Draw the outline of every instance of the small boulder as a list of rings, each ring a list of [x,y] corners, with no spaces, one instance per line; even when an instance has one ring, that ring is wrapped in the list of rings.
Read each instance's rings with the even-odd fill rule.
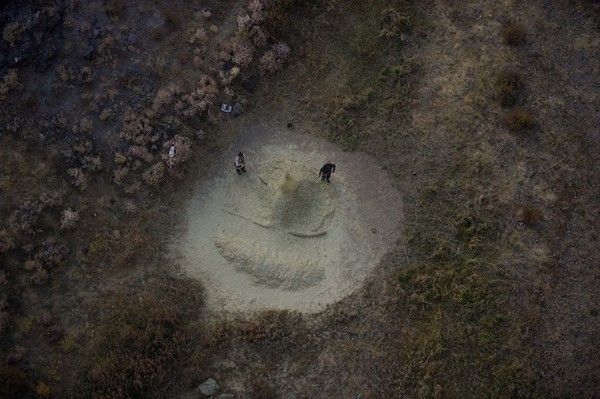
[[[208,397],[214,395],[218,391],[219,387],[219,386],[215,379],[211,378],[209,378],[197,387],[197,391],[202,395]]]
[[[233,107],[232,110],[232,116],[236,117],[240,116],[243,110],[241,104],[238,102],[236,102]]]

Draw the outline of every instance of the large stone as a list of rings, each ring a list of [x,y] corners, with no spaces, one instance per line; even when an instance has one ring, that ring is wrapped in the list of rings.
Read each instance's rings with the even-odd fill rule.
[[[215,379],[211,378],[209,378],[197,387],[197,391],[202,395],[208,397],[214,395],[218,391],[219,387],[219,386]]]

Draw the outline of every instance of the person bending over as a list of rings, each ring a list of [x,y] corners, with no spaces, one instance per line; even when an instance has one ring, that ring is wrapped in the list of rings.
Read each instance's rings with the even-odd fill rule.
[[[321,168],[319,172],[319,176],[321,179],[321,181],[325,180],[329,183],[330,182],[331,174],[334,173],[336,168],[335,164],[330,163],[332,162],[327,161],[327,163]]]
[[[243,153],[239,151],[239,153],[235,159],[235,161],[234,165],[237,173],[241,175],[241,172],[246,172],[245,165],[245,158]]]

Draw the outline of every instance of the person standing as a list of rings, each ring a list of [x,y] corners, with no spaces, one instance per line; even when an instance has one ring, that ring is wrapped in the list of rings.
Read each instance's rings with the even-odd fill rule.
[[[245,164],[245,158],[243,153],[241,152],[240,151],[235,159],[234,165],[237,173],[240,174],[243,172],[246,173]]]
[[[321,168],[319,172],[319,176],[321,179],[321,181],[326,180],[328,184],[329,183],[330,183],[331,174],[335,172],[336,166],[329,161],[327,161],[325,165]]]

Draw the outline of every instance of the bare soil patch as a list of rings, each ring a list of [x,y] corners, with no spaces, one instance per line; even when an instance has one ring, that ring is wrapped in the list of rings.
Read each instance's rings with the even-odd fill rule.
[[[209,307],[215,309],[250,311],[262,309],[284,309],[314,312],[360,288],[362,282],[386,251],[399,237],[402,216],[400,212],[401,196],[384,172],[373,159],[364,154],[344,152],[323,140],[301,132],[307,128],[297,124],[292,132],[283,124],[276,124],[279,119],[274,113],[286,114],[286,110],[266,109],[259,113],[265,119],[243,118],[230,127],[241,133],[232,148],[214,165],[210,179],[198,183],[197,193],[192,198],[186,214],[187,232],[173,244],[183,255],[182,268],[205,283]],[[237,147],[247,156],[247,172],[237,176],[232,166]],[[320,181],[318,170],[328,160],[338,165],[330,184]]]

